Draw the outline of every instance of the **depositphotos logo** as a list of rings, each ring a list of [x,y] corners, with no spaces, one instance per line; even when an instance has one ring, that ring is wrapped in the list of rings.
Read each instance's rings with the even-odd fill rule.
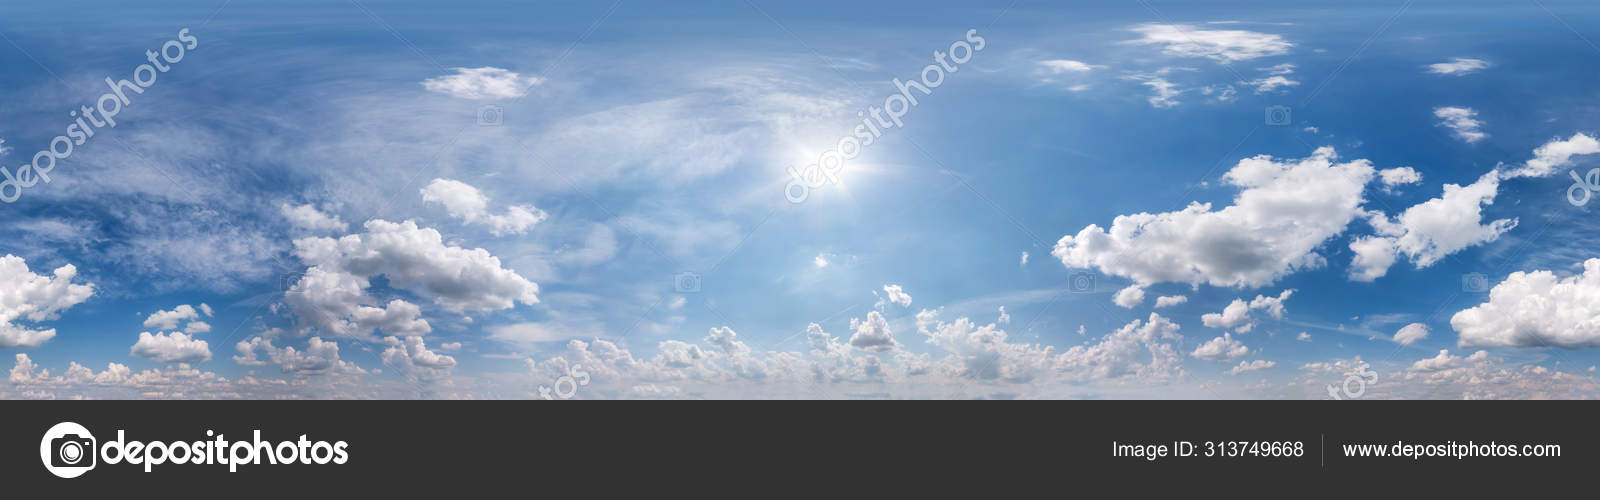
[[[260,430],[255,430],[251,441],[228,441],[224,436],[207,429],[204,440],[167,442],[157,441],[126,441],[125,430],[118,428],[115,440],[98,445],[94,436],[82,425],[71,422],[61,422],[52,427],[45,433],[40,445],[41,461],[52,474],[64,478],[75,478],[102,464],[121,464],[142,465],[145,472],[151,472],[156,466],[166,464],[227,465],[229,472],[237,472],[239,465],[273,464],[346,464],[349,458],[347,442],[309,441],[303,433],[297,441],[263,442]]]

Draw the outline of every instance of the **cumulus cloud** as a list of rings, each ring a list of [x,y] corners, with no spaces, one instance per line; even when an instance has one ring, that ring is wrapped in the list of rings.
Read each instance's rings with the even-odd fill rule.
[[[1305,332],[1301,332],[1296,336],[1296,340],[1303,342],[1311,342],[1312,337],[1309,333]]]
[[[492,67],[466,68],[453,68],[457,74],[436,77],[424,80],[421,85],[427,90],[466,99],[479,100],[486,100],[516,98],[525,95],[529,88],[543,82],[543,78],[532,76],[526,77],[506,69]]]
[[[325,341],[319,337],[311,337],[303,351],[292,346],[276,347],[268,336],[263,335],[239,342],[234,346],[239,354],[232,358],[235,363],[245,366],[276,366],[282,373],[294,375],[357,374],[364,374],[367,372],[353,363],[341,360],[338,343],[331,341]],[[264,354],[268,357],[264,360],[258,358],[258,354]]]
[[[1236,366],[1228,371],[1229,374],[1234,375],[1247,372],[1260,370],[1275,367],[1277,363],[1273,361],[1263,360],[1256,360],[1252,361],[1242,361]]]
[[[130,355],[164,363],[195,363],[207,361],[212,357],[206,341],[195,339],[183,333],[176,332],[151,334],[147,332],[142,332],[135,344],[130,349]]]
[[[501,265],[501,261],[484,249],[468,249],[444,244],[441,234],[432,228],[421,228],[411,221],[396,223],[373,219],[365,224],[365,232],[338,238],[302,238],[294,241],[295,253],[306,264],[319,270],[327,284],[318,285],[347,297],[352,289],[358,292],[368,287],[368,277],[382,275],[388,278],[390,286],[415,291],[431,297],[435,303],[452,312],[467,310],[492,311],[513,308],[516,302],[531,305],[538,303],[538,286]],[[314,277],[309,268],[301,284]]]
[[[1518,220],[1514,218],[1482,223],[1482,208],[1492,204],[1498,192],[1500,177],[1499,172],[1491,171],[1472,184],[1465,186],[1445,184],[1442,196],[1410,207],[1394,220],[1376,211],[1369,213],[1368,219],[1378,235],[1355,238],[1349,246],[1355,255],[1349,270],[1350,278],[1357,281],[1371,281],[1383,276],[1400,255],[1405,255],[1417,269],[1429,267],[1444,257],[1468,248],[1494,241],[1517,225]]]
[[[1283,290],[1277,297],[1258,295],[1248,302],[1241,299],[1235,299],[1220,313],[1208,313],[1202,316],[1202,321],[1205,326],[1225,329],[1236,328],[1240,333],[1247,332],[1253,328],[1252,311],[1264,311],[1275,319],[1281,319],[1285,311],[1284,302],[1293,295],[1296,290],[1292,289]]]
[[[1456,137],[1467,143],[1474,143],[1489,136],[1480,130],[1484,123],[1476,119],[1477,111],[1467,107],[1440,107],[1434,109],[1434,115],[1441,120],[1440,125],[1451,129]]]
[[[488,207],[489,198],[476,188],[463,182],[447,179],[435,179],[421,190],[422,198],[426,203],[437,203],[443,205],[450,215],[467,223],[487,226],[493,235],[500,236],[511,234],[525,234],[530,228],[547,219],[548,214],[531,205],[513,205],[508,207],[506,213],[502,215],[492,214]]]
[[[150,328],[157,328],[163,330],[170,330],[177,329],[180,322],[187,320],[195,320],[199,318],[199,313],[192,305],[184,304],[176,307],[172,310],[159,310],[151,315],[143,322],[143,326]]]
[[[1426,338],[1429,333],[1429,329],[1426,325],[1419,323],[1412,323],[1403,327],[1394,335],[1393,340],[1402,345],[1409,345]]]
[[[1145,290],[1136,284],[1122,289],[1115,294],[1112,301],[1117,305],[1124,308],[1133,308],[1143,302],[1145,295]]]
[[[1023,250],[1021,253],[1019,265],[1025,267],[1028,262],[1030,257],[1029,252]]]
[[[1506,179],[1525,177],[1547,177],[1556,173],[1558,169],[1573,165],[1572,157],[1576,156],[1600,153],[1600,141],[1584,133],[1577,133],[1567,140],[1553,139],[1542,145],[1533,152],[1534,157],[1520,167],[1507,170],[1501,176]]]
[[[280,212],[295,228],[311,232],[328,233],[344,232],[348,230],[348,225],[336,216],[325,214],[312,205],[292,205],[284,202],[280,207]]]
[[[875,352],[856,349],[813,323],[804,331],[808,352],[755,352],[738,339],[738,335],[728,328],[714,328],[701,345],[674,340],[658,342],[659,354],[645,360],[609,340],[569,341],[566,351],[545,360],[528,362],[536,377],[559,377],[572,367],[581,365],[596,381],[585,389],[589,394],[610,393],[627,396],[634,387],[668,384],[684,389],[673,397],[823,397],[834,384],[889,383],[908,394],[923,397],[950,397],[948,386],[984,394],[998,384],[1028,384],[1031,389],[1048,382],[1080,383],[1137,381],[1156,383],[1184,376],[1175,344],[1181,340],[1176,324],[1155,314],[1147,321],[1134,321],[1095,342],[1058,352],[1054,347],[1014,343],[997,324],[980,325],[964,317],[948,323],[938,319],[938,311],[925,310],[916,315],[917,331],[938,351],[918,355],[902,350]],[[855,327],[875,322],[870,318]]]
[[[1230,334],[1225,333],[1223,336],[1215,338],[1200,345],[1191,353],[1191,357],[1215,361],[1220,361],[1242,357],[1249,354],[1250,350],[1241,342],[1232,338]]]
[[[890,303],[898,304],[903,307],[909,307],[913,299],[909,294],[905,293],[900,285],[889,284],[882,287],[885,295],[879,302],[880,308],[884,300]]]
[[[1440,350],[1435,357],[1420,360],[1412,364],[1409,369],[1414,372],[1435,372],[1457,368],[1467,363],[1474,363],[1483,361],[1487,359],[1487,352],[1481,350],[1466,358],[1451,355],[1448,350]]]
[[[1222,30],[1202,29],[1191,25],[1171,24],[1144,24],[1131,29],[1142,37],[1127,43],[1161,46],[1165,54],[1181,57],[1201,57],[1227,63],[1285,54],[1295,45],[1279,35],[1242,30]]]
[[[1449,62],[1437,63],[1427,65],[1428,73],[1455,76],[1460,76],[1476,72],[1491,66],[1488,62],[1481,59],[1467,58],[1452,58]]]
[[[1339,233],[1361,212],[1365,185],[1374,177],[1374,168],[1364,159],[1337,164],[1333,148],[1324,147],[1302,160],[1280,160],[1264,155],[1242,160],[1222,177],[1225,183],[1242,188],[1230,206],[1214,211],[1209,203],[1192,203],[1182,211],[1155,214],[1143,213],[1116,217],[1109,231],[1092,224],[1075,235],[1062,236],[1051,253],[1069,268],[1093,268],[1143,284],[1164,282],[1207,283],[1217,286],[1267,286],[1288,273],[1322,267],[1326,260],[1314,250]]]
[[[1074,346],[1062,353],[1058,360],[1062,372],[1076,379],[1106,379],[1133,378],[1148,381],[1170,380],[1184,375],[1174,342],[1183,339],[1179,332],[1179,325],[1153,312],[1145,321],[1135,320],[1104,337],[1100,343]]]
[[[159,310],[148,317],[142,324],[146,327],[154,327],[162,329],[176,329],[180,321],[187,320],[193,320],[199,317],[196,309],[192,305],[182,304],[170,311],[166,310]]]
[[[849,341],[851,345],[859,349],[871,351],[884,351],[891,350],[898,344],[894,341],[892,333],[885,318],[876,311],[870,311],[865,321],[853,318],[850,326],[854,332]]]
[[[1457,313],[1451,317],[1451,326],[1459,335],[1458,347],[1534,347],[1551,346],[1565,348],[1600,347],[1600,293],[1600,259],[1590,259],[1583,263],[1583,273],[1563,279],[1550,271],[1515,272],[1491,289],[1488,301]]]
[[[431,331],[431,325],[421,317],[420,307],[400,299],[394,299],[382,307],[367,305],[371,299],[364,291],[369,285],[368,278],[343,272],[326,270],[318,265],[306,270],[303,277],[285,293],[285,302],[295,314],[304,331],[314,329],[327,335],[365,337],[377,330],[389,335],[422,335]]]
[[[10,254],[0,257],[0,348],[13,347],[35,347],[54,337],[56,333],[55,329],[34,330],[15,323],[21,319],[36,323],[55,319],[61,312],[87,300],[94,293],[94,284],[72,284],[78,269],[69,263],[54,270],[51,277],[32,273],[24,259]]]
[[[1420,183],[1422,179],[1421,174],[1411,167],[1399,167],[1395,168],[1385,169],[1379,171],[1379,178],[1386,190],[1400,185]]]
[[[402,338],[386,337],[384,342],[391,346],[384,350],[380,357],[385,364],[409,379],[417,381],[430,381],[447,377],[453,370],[457,362],[453,357],[432,351],[427,348],[422,337],[411,336]]]
[[[1157,298],[1154,307],[1158,309],[1182,304],[1188,302],[1188,297],[1183,295],[1176,295],[1174,296],[1162,296]]]

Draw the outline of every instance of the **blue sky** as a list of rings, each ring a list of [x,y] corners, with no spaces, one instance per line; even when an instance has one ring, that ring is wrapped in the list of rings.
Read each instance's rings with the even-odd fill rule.
[[[1600,166],[1595,107],[1600,10],[1579,2],[1235,2],[1201,7],[1177,2],[788,4],[754,1],[685,6],[637,2],[268,3],[239,0],[128,7],[102,2],[5,6],[0,81],[0,164],[15,172],[77,118],[67,112],[90,105],[185,28],[196,44],[42,182],[0,208],[0,266],[0,346],[16,363],[0,397],[360,397],[533,398],[565,376],[585,375],[574,397],[1322,398],[1355,376],[1369,389],[1339,397],[1586,397],[1596,395],[1600,262],[1585,272],[1598,234],[1590,210],[1567,201],[1570,176]],[[799,204],[785,199],[785,185],[890,99],[958,42],[975,47],[909,111]]]

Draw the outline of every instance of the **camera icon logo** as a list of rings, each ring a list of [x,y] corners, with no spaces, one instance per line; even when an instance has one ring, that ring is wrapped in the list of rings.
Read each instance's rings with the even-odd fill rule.
[[[302,271],[294,271],[280,274],[279,279],[280,292],[287,293],[300,293],[303,291],[295,287],[305,278],[306,273]]]
[[[476,119],[478,126],[498,126],[503,124],[504,113],[502,107],[497,105],[484,105],[477,109]]]
[[[1467,273],[1462,276],[1462,291],[1469,293],[1486,293],[1490,289],[1488,277],[1481,273]]]
[[[75,478],[94,468],[97,462],[98,452],[96,441],[90,432],[82,425],[72,422],[61,422],[50,428],[45,434],[40,444],[41,461],[52,474],[62,478]]]
[[[1086,271],[1081,271],[1073,273],[1069,276],[1067,285],[1070,292],[1077,293],[1090,293],[1094,291],[1095,287],[1095,275]]]
[[[693,272],[682,272],[675,275],[673,281],[675,290],[679,293],[697,293],[701,291],[701,275]]]
[[[1292,120],[1292,111],[1291,107],[1280,105],[1265,107],[1265,124],[1272,126],[1286,126],[1291,124]]]

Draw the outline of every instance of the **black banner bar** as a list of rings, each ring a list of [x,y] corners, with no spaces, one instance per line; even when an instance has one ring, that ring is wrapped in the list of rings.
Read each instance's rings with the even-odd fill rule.
[[[990,487],[1017,492],[1070,492],[1085,485],[1124,486],[1142,492],[1199,493],[1198,485],[1278,486],[1295,497],[1313,485],[1369,484],[1378,480],[1430,490],[1493,482],[1537,482],[1540,486],[1585,480],[1600,462],[1594,427],[1600,406],[1590,402],[1295,401],[815,402],[444,402],[440,401],[148,402],[143,401],[9,402],[0,402],[5,424],[0,444],[4,483],[28,492],[67,495],[153,491],[200,497],[228,491],[326,496],[340,492],[478,497],[473,492],[575,491],[606,498],[642,491],[739,492],[807,491],[837,495],[844,491],[940,492],[950,487]],[[43,451],[86,457],[73,451],[93,446],[98,463],[75,478],[59,478],[45,466]],[[80,423],[96,441],[91,444],[68,437],[47,441],[47,432],[62,422]],[[250,447],[257,463],[223,465],[220,455],[241,455]],[[294,463],[267,463],[255,433],[277,459],[288,458]],[[160,464],[126,463],[134,455],[163,457]],[[187,458],[205,457],[213,463],[174,463],[181,447]],[[333,463],[332,447],[343,441],[344,463]],[[119,463],[108,463],[105,448],[114,442]]]

